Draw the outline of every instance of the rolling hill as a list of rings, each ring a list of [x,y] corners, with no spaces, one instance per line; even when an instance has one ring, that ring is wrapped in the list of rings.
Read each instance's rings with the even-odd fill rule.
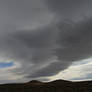
[[[0,85],[0,92],[92,92],[92,81],[88,81],[78,82],[74,82],[63,80],[58,80],[50,82],[46,82],[46,83],[34,80],[32,81],[31,81],[27,83],[13,84],[4,84]]]

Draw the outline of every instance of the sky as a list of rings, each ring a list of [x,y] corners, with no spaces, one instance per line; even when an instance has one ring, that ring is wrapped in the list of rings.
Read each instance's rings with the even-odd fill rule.
[[[92,80],[92,48],[92,0],[0,0],[0,84],[7,83],[27,82],[35,79],[43,81],[50,81],[58,79],[64,79],[74,81]]]

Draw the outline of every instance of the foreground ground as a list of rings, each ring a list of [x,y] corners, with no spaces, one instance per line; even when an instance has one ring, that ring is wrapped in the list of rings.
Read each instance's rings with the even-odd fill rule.
[[[92,92],[92,81],[77,82],[73,82],[62,80],[56,80],[56,81],[45,83],[44,83],[37,81],[32,81],[27,83],[21,84],[6,84],[0,85],[0,92]]]

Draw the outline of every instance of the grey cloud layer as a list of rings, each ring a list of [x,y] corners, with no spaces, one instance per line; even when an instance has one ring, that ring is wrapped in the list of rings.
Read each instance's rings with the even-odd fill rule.
[[[10,49],[9,51],[10,56],[16,60],[19,60],[22,65],[23,63],[22,69],[15,70],[17,74],[19,71],[19,74],[26,73],[31,77],[35,77],[50,76],[56,74],[62,70],[66,68],[68,68],[66,67],[72,63],[72,62],[81,60],[82,59],[90,58],[92,55],[91,47],[92,47],[92,26],[92,19],[86,19],[88,20],[84,20],[77,23],[72,24],[66,23],[62,26],[62,23],[59,23],[54,26],[58,28],[56,29],[55,30],[53,25],[52,28],[47,28],[47,27],[39,30],[31,31],[24,31],[14,32],[10,35],[12,39],[17,39],[14,41],[18,42],[17,45],[17,49],[15,43],[10,47],[12,48],[8,47],[6,43],[5,46]],[[28,67],[29,65],[33,64],[33,67]],[[54,59],[53,61],[53,57]]]
[[[37,78],[42,77],[51,76],[56,74],[62,70],[66,69],[73,62],[92,57],[92,53],[91,49],[92,45],[92,18],[88,18],[75,22],[75,17],[79,17],[77,18],[79,19],[83,18],[79,16],[82,11],[90,16],[91,12],[87,12],[87,6],[89,11],[91,6],[89,5],[91,1],[86,2],[85,0],[83,4],[83,0],[74,2],[71,0],[66,2],[66,0],[54,0],[54,2],[51,0],[44,2],[41,0],[13,0],[2,0],[4,1],[0,1],[1,7],[1,15],[0,19],[5,19],[0,22],[1,25],[0,30],[0,55],[10,58],[17,62],[21,64],[21,67],[10,71],[11,72],[18,74],[27,74],[26,78]],[[66,18],[66,20],[62,19],[62,16]],[[55,18],[52,17],[55,16]]]
[[[87,16],[92,16],[91,7],[92,9],[91,5],[92,7],[91,3],[92,5],[92,1],[90,0],[85,1],[87,0],[46,0],[46,2],[50,10],[58,14],[59,17],[64,17],[62,18],[66,17],[64,18],[70,18],[75,20],[76,19],[77,20],[82,18],[80,17]]]

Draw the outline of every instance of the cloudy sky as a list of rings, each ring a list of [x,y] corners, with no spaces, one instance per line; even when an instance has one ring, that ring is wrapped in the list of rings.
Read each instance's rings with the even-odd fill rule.
[[[85,80],[92,80],[92,48],[92,0],[0,0],[0,83],[24,82],[26,82],[34,79],[36,79],[44,81],[49,81],[57,79],[65,79],[74,81]]]

